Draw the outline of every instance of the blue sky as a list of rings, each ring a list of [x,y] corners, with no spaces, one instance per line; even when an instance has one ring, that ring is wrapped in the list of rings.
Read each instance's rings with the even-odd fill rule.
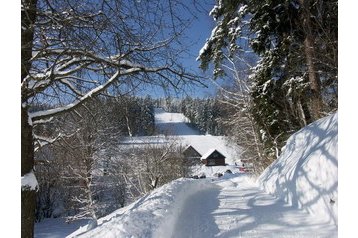
[[[201,69],[199,69],[200,62],[196,60],[200,50],[205,43],[207,38],[211,35],[211,32],[215,25],[215,23],[212,17],[207,14],[210,12],[216,2],[213,0],[211,1],[202,1],[202,5],[201,5],[204,9],[197,15],[197,19],[194,20],[191,26],[187,31],[193,44],[190,48],[191,55],[184,63],[187,67],[192,69],[197,72],[201,73]],[[213,94],[215,91],[215,89],[210,82],[207,82],[209,88],[207,89],[199,88],[195,88],[195,96],[206,96],[206,94]],[[211,74],[210,70],[208,73]]]
[[[189,54],[183,57],[182,63],[186,68],[194,71],[202,75],[202,70],[199,68],[200,62],[196,61],[198,55],[200,50],[205,43],[207,38],[211,35],[211,32],[215,25],[215,23],[212,17],[208,15],[215,3],[215,0],[201,0],[196,3],[201,5],[195,8],[194,4],[192,0],[184,0],[182,4],[188,4],[193,10],[195,17],[192,23],[185,33],[186,38],[183,43],[188,45],[188,50]],[[215,88],[210,81],[205,81],[209,88],[199,87],[192,87],[178,93],[180,94],[170,93],[171,96],[184,97],[187,95],[194,97],[205,97],[214,95],[215,91]],[[159,97],[166,96],[162,89],[157,88],[149,86],[150,87],[143,91],[139,94],[149,94],[154,97]],[[187,12],[182,12],[183,15],[189,17],[194,17]],[[212,73],[208,71],[207,75],[210,75]]]

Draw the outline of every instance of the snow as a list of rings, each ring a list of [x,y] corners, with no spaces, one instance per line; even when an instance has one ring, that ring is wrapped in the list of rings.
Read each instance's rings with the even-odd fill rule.
[[[290,137],[279,159],[266,169],[258,179],[239,172],[235,165],[207,167],[203,165],[194,167],[195,173],[206,173],[206,179],[199,179],[181,178],[156,189],[131,204],[112,213],[98,220],[98,226],[92,230],[87,231],[87,226],[82,227],[66,237],[194,237],[198,238],[215,237],[246,237],[250,238],[261,237],[273,238],[312,237],[332,238],[337,237],[337,209],[338,203],[337,194],[337,125],[338,121],[337,113],[309,125]],[[201,142],[204,148],[218,148],[211,145],[204,145],[208,142],[202,138],[209,138],[217,143],[217,137],[197,135],[192,135],[178,136],[196,146]],[[168,118],[173,122],[180,123],[186,120],[182,115],[176,114],[169,115],[160,109],[155,121],[160,125],[166,124]],[[222,173],[223,177],[217,178],[215,173]],[[233,173],[226,173],[229,168]]]
[[[34,238],[63,238],[69,235],[81,227],[86,225],[88,221],[89,220],[79,220],[68,223],[65,222],[65,219],[61,218],[46,218],[39,223],[35,223],[34,232]]]
[[[226,157],[226,163],[233,164],[239,161],[239,148],[227,141],[225,136],[200,135],[200,132],[193,128],[189,127],[186,123],[191,121],[181,113],[169,113],[158,107],[155,111],[155,123],[160,132],[166,132],[173,137],[174,137],[182,142],[182,144],[187,145],[184,147],[191,145],[202,155],[206,154],[210,149],[216,149]]]
[[[226,136],[200,135],[199,131],[187,125],[191,121],[181,113],[169,113],[160,108],[155,108],[155,121],[156,129],[159,134],[160,135],[148,137],[139,137],[127,138],[124,143],[135,145],[137,146],[141,144],[153,144],[166,143],[170,140],[177,140],[185,147],[191,145],[202,155],[206,154],[211,149],[216,149],[226,157],[225,161],[229,164],[234,164],[235,162],[239,163],[239,158],[240,149],[235,145],[226,140]]]
[[[269,85],[271,82],[271,80],[267,80],[263,85],[262,93],[265,95],[267,92],[267,90],[266,90]]]
[[[36,178],[33,172],[33,171],[30,172],[21,177],[21,186],[22,190],[38,190],[38,183]]]
[[[209,149],[205,154],[204,153],[200,159],[202,160],[205,159],[213,153],[216,149],[214,148]]]
[[[225,158],[225,163],[232,165],[236,163],[240,163],[240,148],[233,144],[228,141],[225,136],[200,135],[198,136],[195,135],[191,136],[183,136],[177,137],[181,139],[183,144],[187,145],[191,145],[202,155],[206,154],[209,150],[214,149],[216,149],[227,158]]]
[[[202,48],[200,49],[198,57],[197,56],[196,61],[199,61],[201,56],[205,54],[205,52],[207,52],[209,50],[210,46],[209,47],[210,43],[209,42],[215,37],[215,33],[216,35],[218,30],[219,32],[218,26],[215,26],[212,31],[210,37],[206,39],[206,42]]]
[[[219,7],[215,5],[209,13],[209,16],[213,16],[215,21],[217,20],[215,16],[216,16],[218,11],[219,11]]]
[[[259,180],[262,187],[272,194],[283,199],[287,203],[300,209],[305,209],[314,216],[322,218],[328,223],[337,225],[338,199],[338,150],[337,146],[338,140],[338,116],[336,112],[335,114],[319,120],[302,129],[290,137],[279,159],[266,169],[260,177]]]
[[[285,203],[261,190],[257,187],[252,179],[245,175],[233,175],[230,177],[212,181],[213,186],[199,192],[188,196],[181,211],[177,216],[176,222],[172,226],[171,230],[160,227],[170,237],[276,237],[331,237],[335,235],[334,227],[324,225],[318,220],[313,221],[309,219],[309,215],[304,211],[298,211]]]
[[[230,170],[234,173],[242,173],[239,168],[235,165],[217,166],[205,166],[204,164],[202,165],[197,165],[192,167],[192,174],[195,175],[203,175],[203,174],[208,178],[217,178],[217,174],[221,173],[222,175],[223,173],[224,177],[227,175],[226,171],[229,170]]]
[[[227,174],[220,178],[214,179],[178,179],[153,191],[127,207],[120,209],[104,218],[99,219],[99,227],[85,233],[86,227],[83,227],[67,237],[188,237],[204,238],[209,237],[305,237],[337,237],[337,228],[320,219],[316,219],[304,210],[300,210],[267,193],[256,185],[255,180],[244,174]]]
[[[238,11],[239,16],[240,15],[243,15],[246,11],[248,9],[247,5],[244,5],[240,7]]]
[[[156,108],[155,111],[155,122],[158,133],[162,134],[177,135],[199,135],[200,133],[196,130],[190,127],[185,123],[189,123],[189,119],[185,117],[182,113],[169,113],[160,108]]]
[[[98,228],[85,233],[86,227],[83,227],[67,237],[153,237],[166,237],[166,230],[170,228],[174,221],[175,216],[184,204],[186,197],[206,189],[214,185],[201,180],[195,180],[182,178],[174,181],[159,188],[154,190],[149,194],[143,197],[137,201],[126,207],[118,210],[107,216],[98,220]]]

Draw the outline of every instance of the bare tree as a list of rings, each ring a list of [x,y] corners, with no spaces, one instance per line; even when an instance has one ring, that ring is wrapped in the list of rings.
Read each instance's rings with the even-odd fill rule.
[[[132,90],[146,84],[153,84],[165,87],[171,86],[178,88],[188,81],[194,81],[198,78],[186,71],[177,61],[182,51],[177,39],[188,24],[180,13],[185,7],[180,1],[159,2],[146,0],[138,1],[81,1],[67,0],[63,1],[31,0],[21,0],[21,11],[22,17],[21,28],[22,37],[21,90],[21,119],[22,137],[21,176],[32,174],[34,159],[33,153],[34,149],[33,140],[37,136],[33,134],[33,126],[50,119],[56,115],[76,109],[89,99],[100,94],[110,94],[113,84],[125,91]],[[33,237],[33,231],[35,204],[35,191],[25,186],[22,189],[22,237]],[[46,102],[52,108],[42,111],[31,111],[31,105],[37,102]],[[169,17],[166,9],[171,9]]]
[[[271,162],[265,155],[264,150],[265,148],[261,137],[260,130],[252,114],[252,98],[251,91],[252,83],[249,78],[250,73],[255,63],[255,58],[250,58],[250,52],[243,52],[243,54],[238,54],[232,57],[224,56],[226,60],[222,65],[231,81],[230,86],[227,87],[220,85],[215,81],[212,82],[219,88],[219,101],[222,105],[222,109],[223,111],[227,110],[226,116],[221,117],[219,120],[224,126],[231,139],[237,144],[241,146],[242,152],[240,156],[242,163],[248,167],[252,165],[253,172],[258,173],[264,169]]]
[[[129,192],[132,199],[144,194],[157,187],[176,179],[187,175],[188,167],[181,153],[182,149],[179,141],[170,137],[153,137],[148,141],[137,142],[133,144],[129,143],[122,144],[121,153],[117,157],[113,157],[109,163],[110,168],[122,168],[120,169],[115,169],[114,173],[116,173],[123,178],[128,187],[127,192]]]
[[[60,131],[61,135],[53,144],[39,142],[37,147],[36,160],[36,169],[35,173],[40,182],[40,191],[38,195],[37,219],[41,219],[42,216],[49,217],[61,215],[67,217],[69,221],[80,219],[90,219],[93,227],[96,223],[97,218],[109,213],[118,208],[120,203],[123,207],[125,197],[124,193],[125,187],[124,182],[114,176],[107,163],[107,159],[120,151],[116,150],[116,146],[121,136],[121,126],[119,122],[120,112],[115,112],[116,106],[113,101],[102,98],[90,100],[74,111],[56,117],[49,123],[44,123],[40,126],[35,126],[35,133],[51,136],[51,133],[45,130]],[[62,203],[63,209],[55,208]],[[57,197],[53,197],[52,193],[57,193]]]
[[[142,165],[143,171],[141,172],[145,179],[145,183],[150,190],[154,189],[160,185],[162,185],[175,179],[184,176],[182,168],[184,164],[183,156],[180,155],[179,151],[179,146],[178,141],[171,139],[163,145],[150,145],[146,146],[143,150],[143,155],[142,160],[144,161],[144,165]]]

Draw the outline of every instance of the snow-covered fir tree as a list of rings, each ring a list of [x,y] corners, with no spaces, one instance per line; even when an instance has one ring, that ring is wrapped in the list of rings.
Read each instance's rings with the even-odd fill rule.
[[[277,148],[281,148],[288,136],[301,127],[337,108],[337,13],[337,1],[306,0],[296,1],[279,1],[275,0],[261,1],[223,1],[219,0],[210,13],[216,24],[211,35],[199,53],[198,59],[202,69],[207,70],[212,62],[214,68],[213,75],[217,78],[229,73],[225,66],[227,62],[241,52],[248,50],[243,43],[248,39],[251,48],[260,58],[256,66],[252,65],[253,69],[250,75],[250,93],[253,100],[249,110],[258,127],[257,132],[265,146],[265,154],[273,159],[277,153]],[[326,55],[330,55],[329,59]]]

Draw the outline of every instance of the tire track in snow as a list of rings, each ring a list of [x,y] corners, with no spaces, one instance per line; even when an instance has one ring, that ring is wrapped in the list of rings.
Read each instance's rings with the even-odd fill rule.
[[[219,232],[219,230],[211,213],[216,210],[219,205],[218,196],[220,192],[220,188],[218,186],[216,187],[210,188],[203,190],[188,197],[185,202],[181,212],[178,216],[175,224],[174,225],[171,238],[181,238],[185,237],[190,238],[207,237],[211,237],[215,234]]]

